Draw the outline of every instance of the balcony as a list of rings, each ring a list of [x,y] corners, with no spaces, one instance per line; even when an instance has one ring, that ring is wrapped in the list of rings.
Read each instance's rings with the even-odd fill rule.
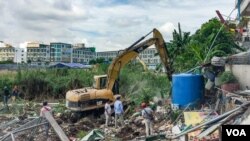
[[[250,0],[237,0],[235,2],[235,7],[238,8],[238,2],[240,1],[240,15],[243,16],[250,16]]]

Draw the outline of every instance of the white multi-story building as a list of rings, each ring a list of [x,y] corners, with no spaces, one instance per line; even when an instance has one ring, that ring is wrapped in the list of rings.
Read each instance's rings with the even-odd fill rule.
[[[139,58],[147,65],[148,69],[155,69],[157,65],[161,63],[161,61],[159,56],[155,56],[155,55],[157,52],[156,48],[148,48],[144,50],[144,51],[139,54]],[[103,58],[106,60],[104,61],[109,61],[115,58],[118,54],[122,53],[123,50],[119,50],[121,51],[113,51],[97,52],[96,54],[96,58]]]
[[[43,44],[36,42],[31,42],[27,44],[27,59],[29,63],[42,63],[49,62],[50,60],[50,46],[45,44]]]
[[[116,56],[117,58],[117,54],[118,55],[120,51],[106,51],[102,52],[96,52],[96,58],[104,58],[105,61],[109,61],[115,58]]]
[[[2,46],[0,49],[0,61],[5,61],[10,60],[14,62],[21,63],[35,63],[58,62],[64,62],[68,63],[71,62],[76,63],[89,64],[89,61],[98,58],[104,58],[104,61],[110,62],[111,61],[121,53],[124,51],[122,50],[116,51],[112,51],[96,52],[94,47],[87,47],[86,48],[84,44],[78,44],[74,45],[63,43],[50,43],[50,45],[43,44],[35,42],[29,43],[27,44],[26,48],[14,48],[9,45],[2,42],[0,42],[0,46]],[[149,69],[155,69],[157,65],[161,63],[160,57],[155,55],[157,52],[156,48],[148,48],[139,54],[140,61],[141,60],[146,64]],[[63,51],[65,47],[66,51]]]
[[[148,69],[155,69],[157,65],[161,63],[161,61],[159,55],[157,56],[155,55],[157,52],[156,48],[147,48],[149,49],[145,49],[144,51],[139,54],[139,58],[147,65]]]
[[[0,50],[0,61],[14,61],[15,53],[15,48],[13,47],[1,47]]]
[[[85,45],[83,44],[77,44],[73,46],[72,62],[76,63],[89,64],[89,61],[95,59],[96,57],[95,48],[93,47],[85,47]]]
[[[15,48],[15,53],[14,60],[12,60],[16,63],[27,63],[27,53],[25,48]]]
[[[2,41],[0,41],[0,61],[11,61],[13,62],[15,54],[15,48],[13,47],[9,44],[5,43]]]
[[[1,41],[0,44],[0,61],[9,61],[17,63],[25,63],[26,61],[26,53],[24,48],[15,48],[10,45],[11,44],[7,44]]]

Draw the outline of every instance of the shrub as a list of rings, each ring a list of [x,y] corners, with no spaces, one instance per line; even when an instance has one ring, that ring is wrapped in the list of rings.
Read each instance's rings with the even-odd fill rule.
[[[223,72],[220,77],[221,83],[224,84],[229,83],[233,83],[237,82],[237,80],[233,74],[231,72],[227,71],[225,72]]]
[[[80,130],[77,134],[77,136],[76,134],[77,138],[81,138],[80,139],[86,136],[88,133],[85,131]]]

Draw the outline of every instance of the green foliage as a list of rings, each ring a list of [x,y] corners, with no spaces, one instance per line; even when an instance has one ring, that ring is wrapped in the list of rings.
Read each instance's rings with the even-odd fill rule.
[[[186,58],[182,58],[184,57],[182,56],[185,52],[188,44],[190,41],[190,32],[182,32],[181,27],[179,22],[178,25],[178,31],[174,30],[173,35],[172,33],[173,38],[170,42],[166,44],[167,49],[168,49],[170,61],[170,65],[172,70],[169,70],[174,72],[176,71],[179,71],[179,69],[184,63]]]
[[[104,63],[105,59],[101,57],[96,59],[96,63],[100,64]]]
[[[64,113],[67,108],[66,109],[65,104],[58,104],[53,107],[53,112],[58,113]]]
[[[18,85],[21,91],[21,97],[29,100],[36,99],[53,99],[64,98],[67,91],[71,89],[73,89],[92,86],[93,80],[93,76],[97,73],[101,72],[102,71],[97,72],[84,70],[80,69],[37,69],[33,70],[23,69],[18,69],[17,73],[10,72],[6,73],[4,73],[0,79],[0,88],[3,88],[6,84],[11,89],[14,85]]]
[[[222,84],[230,83],[234,83],[238,81],[237,80],[234,75],[230,72],[228,71],[224,71],[226,72],[223,72],[219,78],[220,78]]]
[[[99,68],[91,70],[73,69],[34,69],[30,70],[21,68],[15,73],[10,72],[3,74],[3,77],[0,77],[0,88],[3,88],[4,85],[8,85],[10,89],[14,85],[18,85],[21,91],[21,98],[28,100],[61,99],[65,99],[65,95],[68,90],[92,86],[93,82],[93,76],[96,75],[106,74],[107,72],[108,64],[99,64]],[[163,97],[167,97],[167,93],[170,89],[170,85],[167,79],[166,74],[158,74],[151,72],[143,72],[143,68],[141,64],[137,63],[129,63],[122,69],[119,77],[120,79],[120,92],[124,96],[131,99],[136,105],[135,106],[139,105],[142,102],[147,102],[151,100],[154,96]],[[59,105],[55,108],[54,108],[56,112],[64,111],[65,106]]]
[[[81,138],[85,137],[88,133],[86,131],[80,130],[76,135],[76,137],[81,139]]]
[[[234,41],[234,35],[225,28],[221,28],[223,29],[219,32],[222,25],[216,18],[212,18],[212,19],[202,25],[191,37],[189,32],[182,32],[180,25],[178,23],[178,31],[174,30],[173,35],[173,40],[166,44],[166,45],[170,59],[170,64],[175,73],[186,71],[192,68],[202,64],[205,62],[209,62],[213,56],[219,56],[217,57],[226,56],[236,53],[238,51],[243,51],[243,49],[238,46]],[[218,31],[219,33],[216,39],[215,38]],[[215,41],[212,47],[213,40]]]
[[[140,105],[141,102],[147,102],[153,99],[154,96],[161,97],[167,97],[168,95],[167,94],[169,90],[170,92],[170,84],[167,78],[166,74],[158,74],[151,72],[143,72],[143,67],[139,64],[129,63],[121,70],[120,77],[120,92],[126,96],[127,97],[131,99],[135,105],[136,106]]]
[[[105,58],[101,57],[99,58],[93,59],[89,61],[89,64],[103,64],[105,62]]]
[[[0,64],[13,64],[14,63],[13,60],[9,60],[5,61],[0,61]]]
[[[180,110],[176,110],[172,112],[174,113],[171,114],[171,118],[172,122],[176,121],[176,119],[180,116],[178,115],[182,114],[182,111]]]
[[[96,48],[94,47],[90,47],[91,52],[96,52]]]
[[[95,59],[91,59],[89,62],[90,65],[95,64],[96,64],[96,60]]]
[[[101,64],[99,65],[100,71],[101,71],[105,73],[106,75],[108,72],[108,70],[109,64]]]

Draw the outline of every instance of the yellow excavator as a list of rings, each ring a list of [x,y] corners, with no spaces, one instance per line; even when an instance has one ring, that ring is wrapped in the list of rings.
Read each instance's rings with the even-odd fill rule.
[[[116,98],[122,96],[118,94],[117,88],[119,88],[118,84],[116,80],[118,76],[121,69],[125,65],[130,61],[136,58],[140,53],[151,45],[155,45],[167,74],[169,80],[171,81],[172,72],[170,69],[168,54],[165,42],[161,34],[157,29],[153,29],[153,30],[138,40],[129,47],[127,48],[113,60],[111,64],[108,69],[108,74],[104,75],[94,76],[94,82],[93,87],[83,88],[81,89],[71,90],[66,93],[66,107],[71,110],[77,112],[87,111],[101,108],[105,106],[106,101],[110,100],[114,102]],[[153,32],[153,37],[141,42],[143,40]]]
[[[148,70],[147,66],[143,60],[141,60],[139,56],[137,56],[136,60],[138,60],[138,61],[143,67],[144,71],[148,71]]]

